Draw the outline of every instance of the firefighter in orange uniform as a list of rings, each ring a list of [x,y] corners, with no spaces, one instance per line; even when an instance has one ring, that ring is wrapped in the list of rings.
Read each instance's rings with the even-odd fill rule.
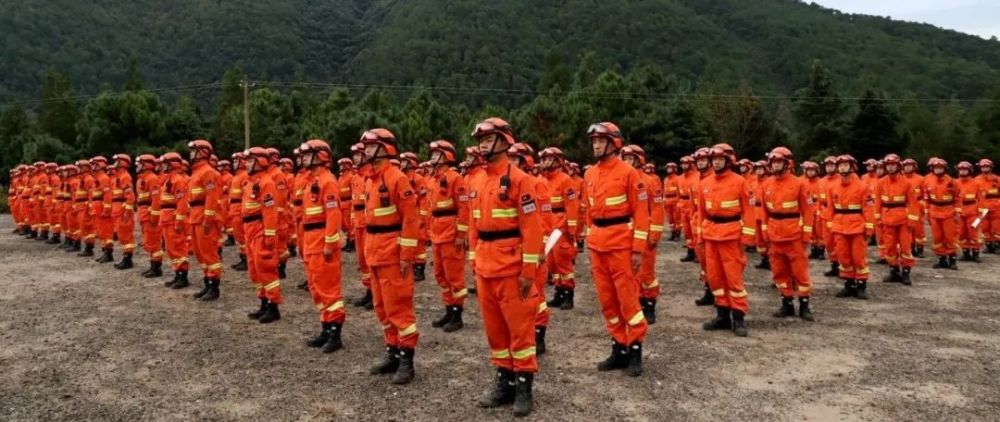
[[[193,165],[188,185],[188,193],[183,201],[178,204],[177,222],[189,225],[192,236],[192,244],[195,256],[204,274],[202,290],[194,294],[193,298],[205,301],[213,301],[219,298],[222,267],[219,249],[224,217],[221,211],[220,200],[223,194],[223,186],[219,173],[210,161],[213,154],[213,147],[207,140],[196,140],[188,143],[190,158]]]
[[[340,170],[340,174],[338,178],[338,183],[340,191],[339,202],[341,209],[342,221],[341,225],[345,238],[342,252],[353,252],[356,250],[354,233],[351,215],[351,209],[352,203],[350,182],[353,178],[355,173],[352,159],[346,157],[338,160],[338,165]]]
[[[680,176],[678,176],[678,167],[676,163],[671,162],[666,164],[665,168],[667,175],[662,182],[662,187],[664,194],[664,210],[671,232],[669,241],[676,241],[680,239],[681,229],[681,222],[680,209],[678,205],[679,201],[680,187]]]
[[[623,148],[620,154],[622,160],[636,169],[644,180],[644,185],[647,190],[647,205],[650,222],[649,226],[648,247],[642,253],[642,262],[638,271],[635,275],[640,287],[639,301],[646,320],[648,324],[654,324],[656,320],[655,308],[660,289],[660,284],[655,272],[655,267],[658,243],[663,234],[665,218],[664,214],[662,185],[656,173],[647,173],[645,169],[650,163],[646,163],[646,156],[644,150],[637,145],[630,145]]]
[[[767,160],[761,160],[754,163],[754,177],[749,185],[751,189],[751,204],[754,208],[755,213],[756,247],[756,252],[760,255],[761,261],[753,268],[762,269],[770,269],[770,263],[768,241],[763,229],[764,206],[760,198],[762,194],[761,190],[764,183],[770,179],[770,170]]]
[[[484,327],[491,352],[490,362],[497,368],[494,388],[479,400],[480,407],[496,407],[513,403],[515,416],[525,416],[531,412],[533,379],[538,367],[534,328],[541,299],[535,282],[541,261],[543,232],[540,208],[534,193],[537,180],[516,166],[508,157],[508,150],[516,143],[510,124],[499,118],[489,118],[477,124],[471,136],[479,145],[479,153],[486,162],[485,173],[475,181],[470,180],[474,191],[470,229],[470,255],[473,260],[479,301]]]
[[[829,191],[840,180],[841,176],[838,176],[837,156],[829,156],[824,159],[823,164],[824,176],[820,183],[820,191],[819,198],[821,223],[816,226],[822,226],[823,247],[819,255],[820,260],[826,253],[831,265],[830,270],[824,272],[824,276],[829,277],[839,277],[840,264],[836,256],[836,250],[835,237],[832,230],[834,215],[834,210],[828,207]]]
[[[451,167],[458,163],[457,149],[450,142],[443,140],[430,142],[431,159],[437,169],[433,178],[429,180],[428,195],[432,218],[430,223],[429,232],[433,251],[434,275],[441,290],[441,298],[446,312],[431,324],[436,328],[442,328],[446,332],[453,332],[465,326],[462,317],[465,300],[468,294],[464,276],[469,215],[469,194],[462,177]]]
[[[744,286],[742,273],[747,261],[741,242],[748,247],[756,244],[755,211],[750,204],[750,190],[746,180],[731,170],[736,163],[735,151],[727,144],[718,144],[710,149],[710,155],[714,174],[703,179],[699,189],[698,210],[702,240],[705,250],[703,259],[706,263],[706,276],[714,298],[717,316],[702,326],[706,330],[731,330],[736,336],[748,336],[745,319],[748,309],[748,295]]]
[[[936,157],[929,159],[928,168],[932,172],[923,178],[923,188],[927,198],[928,213],[933,239],[933,251],[940,261],[932,267],[957,270],[958,232],[958,222],[961,218],[962,208],[961,197],[954,179],[947,172],[947,161]]]
[[[836,169],[839,179],[827,184],[827,206],[833,213],[831,230],[836,240],[836,255],[839,262],[839,276],[844,282],[844,288],[835,295],[838,297],[854,297],[860,299],[868,299],[867,286],[870,270],[867,260],[867,242],[865,238],[873,234],[874,226],[874,205],[871,194],[856,173],[857,163],[851,155],[842,155],[836,158]]]
[[[908,179],[900,174],[901,166],[900,157],[895,154],[889,154],[883,160],[887,175],[877,181],[876,189],[872,190],[875,203],[874,213],[876,224],[882,227],[882,244],[886,253],[885,257],[891,272],[883,281],[888,282],[900,282],[906,285],[911,285],[911,270],[915,263],[912,253],[912,232],[909,225],[915,219],[919,219],[919,204],[917,196]]]
[[[44,243],[52,245],[59,244],[62,242],[62,234],[65,229],[64,219],[65,215],[64,181],[66,180],[65,171],[65,167],[50,163],[55,169],[50,178],[50,184],[53,188],[52,197],[52,204],[50,213],[51,237]]]
[[[80,181],[77,199],[82,199],[83,209],[79,214],[79,226],[81,230],[83,247],[77,256],[86,257],[94,256],[94,247],[96,239],[96,230],[94,224],[93,214],[95,197],[98,202],[101,197],[101,193],[96,188],[96,179],[94,178],[91,164],[89,160],[78,160],[76,164],[80,171]]]
[[[365,288],[365,295],[351,303],[356,307],[362,307],[368,310],[374,309],[372,289],[371,285],[372,275],[365,252],[366,222],[365,212],[366,208],[366,192],[373,173],[372,165],[366,159],[363,144],[357,143],[351,147],[352,158],[355,164],[357,171],[350,182],[352,195],[352,222],[355,232],[358,271],[361,283]]]
[[[812,210],[814,225],[810,243],[809,241],[810,253],[807,259],[821,259],[819,254],[823,244],[821,233],[823,222],[820,217],[819,213],[821,205],[819,197],[821,179],[820,174],[819,165],[811,161],[805,161],[799,166],[802,170],[802,178],[813,204]]]
[[[908,158],[902,161],[903,169],[903,174],[910,182],[919,200],[920,206],[920,219],[916,221],[910,221],[910,227],[913,232],[914,242],[912,254],[918,258],[923,258],[926,241],[925,219],[927,212],[926,192],[924,188],[924,177],[917,172],[918,163],[913,158]]]
[[[341,332],[346,318],[342,289],[341,244],[341,208],[338,202],[341,192],[337,179],[329,169],[334,156],[328,143],[322,140],[310,140],[298,147],[300,174],[304,175],[304,192],[302,196],[300,228],[300,244],[311,296],[319,314],[321,325],[320,334],[306,341],[309,347],[321,348],[322,353],[331,353],[343,348]]]
[[[993,254],[1000,253],[1000,176],[993,173],[994,169],[994,165],[992,161],[984,158],[978,162],[980,173],[976,178],[980,185],[980,188],[983,192],[983,202],[980,209],[980,215],[986,213],[982,220],[980,227],[983,237],[986,243],[986,252]]]
[[[304,239],[304,228],[303,224],[304,214],[304,198],[311,173],[302,162],[303,157],[300,148],[293,149],[294,164],[298,171],[293,173],[294,175],[291,184],[291,210],[293,217],[294,225],[293,229],[296,246],[301,252]],[[296,287],[302,290],[308,291],[308,269],[306,269],[306,278]]]
[[[419,231],[418,240],[418,253],[414,263],[414,281],[425,281],[425,270],[427,259],[426,244],[428,237],[428,229],[431,217],[431,208],[428,195],[429,189],[427,186],[428,182],[420,168],[417,155],[411,152],[404,152],[400,154],[400,168],[410,181],[413,189],[417,194],[417,203],[421,226]]]
[[[55,163],[46,163],[45,168],[46,179],[45,202],[45,226],[48,232],[48,236],[44,239],[46,244],[58,244],[61,237],[60,215],[57,208],[60,202],[58,196],[61,184],[61,180],[57,170],[59,166]]]
[[[979,183],[972,177],[973,167],[970,162],[962,161],[956,167],[958,174],[956,183],[962,207],[959,223],[959,240],[963,255],[962,261],[980,262],[980,250],[982,246],[978,226],[972,227],[975,220],[979,215],[979,210],[982,206],[983,201],[982,192],[979,188]]]
[[[114,238],[115,224],[112,216],[113,202],[113,186],[114,182],[108,173],[108,160],[102,156],[98,156],[91,159],[96,185],[95,192],[101,194],[99,198],[93,197],[92,209],[94,216],[97,239],[102,248],[103,254],[97,259],[97,263],[106,263],[113,262]]]
[[[794,159],[790,150],[784,147],[777,147],[772,150],[769,156],[770,172],[773,176],[767,179],[762,186],[760,199],[763,204],[764,216],[762,224],[770,246],[771,268],[774,281],[782,297],[781,306],[774,316],[780,318],[795,316],[794,299],[796,295],[799,300],[799,318],[812,322],[813,316],[809,305],[812,287],[808,269],[808,260],[805,254],[805,245],[810,243],[815,221],[814,200],[806,182],[792,174],[794,167]]]
[[[234,177],[232,169],[232,163],[228,160],[218,160],[216,168],[220,175],[221,188],[220,203],[220,211],[222,218],[222,231],[227,236],[222,246],[224,247],[235,246],[236,244],[230,217],[230,208],[231,208],[229,192]]]
[[[682,229],[685,242],[686,256],[681,259],[681,262],[692,262],[696,261],[693,225],[691,221],[694,211],[691,195],[696,184],[699,179],[699,175],[694,158],[691,156],[685,156],[680,159],[681,174],[679,177],[679,196],[678,205],[680,216]],[[706,285],[705,297],[711,298],[710,292]]]
[[[232,229],[234,238],[239,251],[239,261],[230,267],[237,271],[248,271],[248,266],[247,257],[248,253],[244,227],[242,220],[243,209],[242,200],[244,193],[244,189],[249,181],[249,177],[246,164],[247,160],[243,150],[235,153],[231,156],[235,172],[233,178],[230,182],[228,190],[229,212],[228,211],[229,225]]]
[[[279,219],[279,224],[277,237],[279,262],[278,269],[279,279],[285,279],[287,262],[291,255],[288,247],[290,239],[293,235],[293,218],[290,207],[292,187],[288,177],[284,170],[286,164],[282,164],[283,159],[276,148],[266,148],[267,153],[270,154],[271,164],[267,171],[277,190],[275,197]]]
[[[130,169],[132,162],[131,158],[126,154],[117,154],[113,156],[114,164],[110,166],[112,173],[111,181],[112,189],[112,221],[115,227],[115,233],[123,251],[123,258],[119,263],[115,264],[115,268],[120,270],[133,268],[132,256],[136,245],[134,230],[135,230],[135,205],[136,199]]]
[[[389,161],[397,158],[399,154],[396,138],[390,131],[380,128],[365,131],[361,139],[366,159],[372,166],[371,181],[366,185],[364,218],[366,225],[364,252],[372,277],[371,286],[375,311],[383,330],[383,336],[386,346],[386,357],[370,369],[372,375],[393,374],[391,382],[400,385],[409,383],[415,377],[414,354],[419,336],[413,304],[414,283],[413,276],[413,266],[419,252],[418,245],[420,225],[416,193],[408,177]]]
[[[283,301],[280,278],[278,272],[281,249],[281,240],[278,235],[281,223],[278,198],[279,192],[270,170],[279,165],[270,150],[259,147],[253,147],[243,152],[243,157],[249,177],[242,190],[242,221],[247,244],[249,277],[255,288],[261,306],[255,311],[248,313],[248,317],[264,324],[280,320],[281,316],[279,306]]]
[[[73,163],[65,166],[64,188],[65,192],[64,201],[65,199],[65,223],[64,236],[67,242],[61,247],[67,252],[73,251],[76,247],[80,234],[78,213],[81,208],[81,204],[77,202],[79,187],[79,170]],[[12,213],[17,205],[18,204],[12,204]]]
[[[705,251],[705,244],[701,236],[702,232],[702,219],[698,211],[699,204],[701,200],[701,184],[704,179],[713,175],[714,170],[711,163],[710,148],[706,147],[701,147],[692,154],[696,171],[696,177],[689,187],[689,206],[691,210],[690,219],[692,230],[692,241],[694,248],[696,261],[700,267],[699,279],[704,285],[703,297],[695,300],[696,306],[714,306],[715,298],[709,285],[707,277],[707,264],[704,259]]]
[[[167,171],[160,189],[160,225],[163,233],[167,256],[171,261],[174,279],[165,283],[165,287],[173,289],[183,289],[189,285],[188,277],[189,263],[188,252],[187,225],[176,217],[183,215],[178,213],[179,202],[186,201],[188,178],[185,172],[184,160],[180,155],[174,152],[169,152],[160,157]]]
[[[143,154],[136,158],[137,177],[136,182],[136,205],[141,233],[143,250],[150,256],[150,267],[141,274],[146,278],[153,278],[162,276],[162,260],[164,254],[162,248],[162,232],[159,225],[160,205],[160,187],[159,178],[156,172],[157,165],[155,156],[148,154]]]
[[[284,176],[285,184],[288,190],[288,194],[285,223],[288,234],[285,247],[287,252],[282,255],[287,255],[284,262],[285,266],[281,267],[281,279],[286,278],[285,271],[288,259],[298,256],[298,250],[299,239],[298,224],[301,220],[300,210],[302,204],[296,205],[294,201],[302,198],[297,193],[295,189],[297,178],[296,168],[299,167],[299,152],[297,148],[293,150],[293,158],[280,158],[279,162],[282,176]],[[303,285],[308,284],[304,282]]]
[[[554,222],[554,227],[563,233],[547,259],[548,270],[554,282],[555,296],[547,302],[547,307],[569,310],[574,308],[575,288],[575,276],[574,265],[577,254],[576,240],[580,221],[580,199],[579,184],[564,171],[566,160],[561,149],[553,146],[542,151],[540,155],[544,178],[552,193],[550,200]]]
[[[881,222],[880,216],[876,211],[875,217],[876,222],[874,235],[878,252],[879,259],[877,262],[880,264],[888,264],[887,253],[887,249],[885,245],[884,225]],[[877,180],[880,180],[886,176],[885,166],[883,160],[877,160],[875,174]],[[870,192],[876,200],[880,195],[878,193],[878,186],[876,182],[875,188]]]

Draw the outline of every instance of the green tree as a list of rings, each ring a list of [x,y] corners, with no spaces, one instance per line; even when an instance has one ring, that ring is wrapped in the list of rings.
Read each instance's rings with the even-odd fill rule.
[[[138,67],[138,61],[135,55],[131,55],[127,60],[126,71],[126,81],[124,87],[125,91],[138,91],[143,89],[143,79]]]
[[[50,68],[47,72],[43,81],[42,90],[42,104],[37,119],[38,126],[41,131],[49,134],[67,144],[73,144],[76,140],[76,130],[75,126],[80,114],[69,79],[62,73]]]
[[[771,122],[765,113],[761,99],[754,94],[748,81],[742,81],[736,94],[732,96],[711,94],[706,97],[706,108],[710,117],[719,140],[730,144],[741,157],[762,157],[769,147],[767,138],[771,132]]]
[[[165,141],[169,143],[187,142],[192,140],[206,137],[205,125],[198,107],[194,100],[189,96],[182,96],[177,102],[175,106],[165,121],[166,136]],[[225,151],[231,153],[235,151]],[[225,155],[219,155],[221,158]]]
[[[807,154],[822,150],[838,153],[843,152],[848,147],[844,135],[845,125],[842,119],[846,106],[835,89],[828,69],[817,59],[813,62],[808,85],[797,92],[795,115],[799,123],[804,140]]]
[[[0,182],[6,185],[9,181],[9,170],[19,164],[24,163],[22,159],[21,141],[23,135],[33,130],[32,125],[26,110],[22,107],[16,104],[5,107],[0,115],[0,155]]]
[[[857,159],[879,158],[889,153],[899,153],[907,147],[898,131],[899,118],[895,111],[890,107],[883,94],[868,88],[858,102],[858,112],[855,116],[850,128],[850,145],[848,149]]]
[[[158,95],[149,91],[137,91],[120,93],[104,92],[88,103],[77,126],[80,151],[87,156],[98,155],[110,156],[116,153],[133,151],[146,146],[167,144],[166,123],[168,112]]]
[[[78,158],[76,151],[70,146],[64,143],[60,140],[47,134],[37,133],[25,133],[20,135],[16,138],[17,142],[21,147],[20,157],[24,162],[45,161],[64,163],[72,162]]]

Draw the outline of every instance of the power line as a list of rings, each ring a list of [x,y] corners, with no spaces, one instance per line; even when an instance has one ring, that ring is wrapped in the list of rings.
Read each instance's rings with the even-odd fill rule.
[[[95,94],[69,96],[49,98],[41,98],[29,100],[24,100],[6,103],[8,105],[37,105],[70,101],[82,100],[96,98],[102,95],[108,94],[119,95],[130,91],[105,91]],[[144,89],[139,91],[158,92],[163,92],[180,91],[220,87],[223,85],[218,82],[204,84],[176,86]]]

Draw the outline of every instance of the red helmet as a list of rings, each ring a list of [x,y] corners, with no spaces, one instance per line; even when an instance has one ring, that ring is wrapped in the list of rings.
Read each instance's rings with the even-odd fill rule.
[[[508,154],[520,157],[524,161],[526,166],[530,169],[535,166],[535,161],[534,157],[533,150],[529,145],[523,142],[518,142],[511,146],[508,150]]]
[[[238,151],[231,154],[231,157],[234,163],[241,161],[245,159],[244,151]]]
[[[187,146],[191,153],[190,157],[192,161],[207,160],[213,155],[213,147],[208,141],[199,139],[189,142]]]
[[[825,166],[831,164],[836,165],[838,157],[836,156],[827,156],[823,161],[823,165]]]
[[[813,169],[818,171],[820,166],[816,163],[812,161],[805,161],[801,164],[801,168],[804,170]]]
[[[362,134],[360,141],[363,145],[376,144],[381,146],[386,152],[387,156],[375,157],[372,158],[392,158],[397,157],[399,153],[397,144],[397,140],[394,134],[389,130],[382,128],[375,128],[367,131]]]
[[[266,153],[270,156],[271,164],[277,163],[280,161],[281,157],[280,151],[277,148],[269,147],[267,148],[266,149]]]
[[[680,161],[681,164],[694,164],[695,160],[692,156],[688,155],[681,157],[679,161]]]
[[[669,162],[663,167],[669,172],[677,173],[678,169],[678,165],[677,164],[673,162]]]
[[[960,169],[965,169],[971,172],[973,170],[973,166],[970,162],[966,161],[960,161],[956,166],[957,169],[962,170]]]
[[[559,147],[549,147],[542,150],[539,155],[541,160],[545,161],[544,160],[549,157],[554,158],[554,166],[549,169],[554,169],[566,166],[565,156]]]
[[[92,165],[96,167],[100,167],[102,168],[107,165],[108,162],[106,158],[102,156],[96,156],[91,159],[91,161]]]
[[[184,167],[184,161],[180,154],[173,152],[168,152],[161,157],[162,162],[167,165],[172,169],[179,169]]]
[[[993,168],[993,163],[991,160],[984,158],[985,159],[981,159],[978,163],[978,166],[981,168],[986,167]]]
[[[76,175],[79,171],[79,170],[76,165],[71,164],[67,164],[69,165],[64,166],[65,171],[67,175],[72,176]]]
[[[864,165],[869,168],[874,168],[877,164],[877,160],[873,159],[874,158],[870,158],[864,161]]]
[[[620,154],[622,158],[629,156],[633,156],[637,158],[640,166],[644,165],[646,161],[646,156],[644,150],[640,146],[632,144],[634,145],[629,145],[622,148]]]
[[[846,162],[851,164],[852,171],[857,169],[857,162],[855,158],[848,154],[844,154],[837,157],[836,162],[838,165]]]
[[[710,148],[706,147],[702,147],[696,150],[692,156],[693,160],[696,161],[700,159],[710,159]]]
[[[314,140],[309,140],[302,144],[297,148],[300,155],[312,154],[312,158],[311,163],[302,163],[309,167],[320,165],[326,167],[331,163],[333,158],[332,149],[326,141],[318,139],[312,139]]]
[[[885,165],[892,164],[897,164],[897,165],[901,163],[900,158],[897,154],[889,154],[884,157],[882,161],[884,166]]]
[[[654,173],[656,169],[654,163],[651,162],[643,164],[642,169],[644,172],[649,173]]]
[[[624,142],[622,132],[616,124],[609,122],[594,123],[588,128],[587,132],[588,138],[602,137],[609,138],[616,149],[620,149],[623,148]]]
[[[89,160],[79,160],[75,163],[79,169],[80,167],[82,172],[83,170],[81,169],[86,168],[88,170],[92,169],[91,168],[91,164]],[[26,169],[30,170],[33,168],[29,167]]]
[[[416,154],[412,152],[404,152],[400,154],[398,160],[402,163],[406,163],[408,168],[414,168],[419,166],[419,160]]]
[[[484,120],[476,125],[473,130],[471,136],[475,139],[491,134],[500,134],[510,146],[516,142],[513,133],[511,125],[506,121],[498,117],[492,117]]]
[[[792,153],[788,148],[784,147],[776,147],[770,152],[769,157],[769,161],[784,160],[790,162],[794,161],[794,157]]]
[[[353,161],[349,158],[345,158],[338,159],[337,163],[341,170],[344,170],[353,168]]]
[[[260,147],[252,147],[243,153],[247,158],[249,160],[255,163],[255,171],[260,171],[269,167],[272,162],[272,154],[267,149]]]
[[[455,164],[458,160],[457,150],[451,142],[442,139],[434,141],[429,144],[429,149],[433,157],[433,152],[441,152],[444,161],[436,164],[446,164],[450,165]]]
[[[947,168],[948,164],[945,160],[937,157],[933,157],[929,159],[928,164],[928,168],[932,168],[937,167]]]
[[[571,175],[580,175],[581,173],[581,168],[579,164],[574,162],[569,162],[568,165],[570,172]]]
[[[916,167],[918,165],[915,159],[911,158],[907,158],[902,161],[902,165],[905,166],[912,166]]]
[[[127,168],[131,166],[132,162],[131,157],[127,154],[120,153],[114,155],[112,159],[117,163],[120,163],[123,167]]]
[[[140,171],[147,170],[152,170],[156,165],[156,157],[150,154],[142,154],[137,157],[136,162],[137,169]]]
[[[219,160],[217,164],[218,169],[221,171],[222,169],[229,170],[232,168],[232,163],[228,160]]]
[[[725,143],[720,143],[713,146],[710,151],[710,158],[725,157],[731,165],[736,163],[737,160],[735,151],[729,144]]]

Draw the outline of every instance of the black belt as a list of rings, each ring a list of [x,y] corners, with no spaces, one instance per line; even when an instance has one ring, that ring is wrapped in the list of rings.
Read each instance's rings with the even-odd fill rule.
[[[301,199],[296,199],[291,203],[295,206],[302,206],[303,202],[303,200]]]
[[[151,205],[151,201],[149,200],[145,200],[147,201],[141,201],[137,202],[136,206],[149,206]]]
[[[674,193],[676,194],[667,194],[663,197],[667,198],[671,198],[678,197],[678,194]]]
[[[722,224],[735,222],[740,221],[742,217],[740,215],[728,216],[716,216],[708,215],[707,218],[710,221],[716,224]]]
[[[303,224],[303,230],[306,231],[311,231],[325,229],[327,224],[323,221],[322,221],[320,222],[307,223]]]
[[[518,238],[522,235],[519,229],[512,229],[510,230],[486,231],[481,231],[477,232],[478,239],[482,241],[494,241],[503,239]]]
[[[126,199],[124,198],[114,198],[112,201],[112,202],[117,203],[121,203],[126,202]]]
[[[402,230],[402,224],[396,224],[394,225],[387,225],[383,226],[375,225],[370,225],[366,227],[366,232],[370,234],[385,234],[389,233],[398,232]]]
[[[353,208],[356,211],[364,211],[365,209],[365,205],[354,205]]]
[[[596,218],[592,220],[595,226],[602,227],[606,227],[623,224],[628,224],[631,220],[631,216],[621,216],[617,217],[614,217],[602,219]]]
[[[1000,198],[1000,194],[986,194],[985,197],[987,199],[993,199]]]
[[[565,207],[553,207],[552,210],[553,213],[564,213],[565,211]]]
[[[834,213],[837,214],[861,214],[863,210],[857,209],[834,209]]]
[[[243,223],[247,223],[257,221],[259,221],[263,219],[262,215],[258,214],[259,215],[247,216],[243,217],[242,220]]]
[[[189,201],[189,205],[190,207],[203,206],[205,205],[205,203],[204,199],[198,199],[200,200]]]
[[[905,207],[905,203],[884,203],[882,204],[883,208],[900,208]]]
[[[176,208],[176,204],[162,204],[161,207],[161,209],[174,209]]]
[[[435,217],[442,217],[457,216],[458,214],[458,210],[456,209],[447,209],[443,210],[433,210],[432,212],[432,216]]]
[[[954,205],[954,201],[948,201],[930,200],[931,204],[937,206],[952,206]]]
[[[230,199],[229,203],[232,204],[240,204],[242,201],[242,199]]]
[[[89,200],[85,199],[78,199],[74,200],[74,202],[83,203],[81,202],[86,202]]]
[[[978,201],[974,200],[963,200],[963,204],[966,205],[974,204]]]
[[[779,220],[796,219],[800,219],[800,213],[770,213],[768,218]]]
[[[690,196],[685,196],[681,195],[680,198],[683,199],[687,200],[690,199]]]
[[[351,196],[341,196],[340,199],[341,202],[346,202],[351,200],[352,199]]]

